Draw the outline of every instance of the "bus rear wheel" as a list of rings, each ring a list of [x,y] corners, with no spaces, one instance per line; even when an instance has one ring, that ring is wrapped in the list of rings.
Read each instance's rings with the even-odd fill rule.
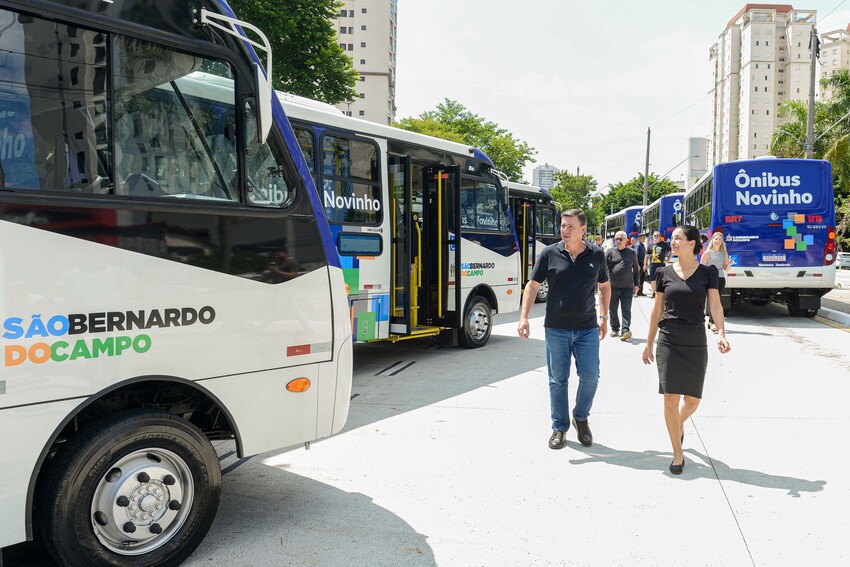
[[[535,300],[536,303],[544,303],[547,301],[549,289],[547,279],[540,283],[540,284]]]
[[[487,343],[490,337],[492,328],[492,311],[489,303],[483,298],[479,296],[474,296],[469,301],[463,320],[463,325],[458,334],[458,340],[461,346],[469,349],[482,347]]]
[[[71,439],[59,452],[50,465],[37,508],[38,522],[44,544],[59,564],[125,567],[154,567],[178,565],[190,555],[202,541],[213,522],[220,497],[221,473],[217,455],[206,436],[194,425],[174,415],[152,411],[136,411],[95,424]]]

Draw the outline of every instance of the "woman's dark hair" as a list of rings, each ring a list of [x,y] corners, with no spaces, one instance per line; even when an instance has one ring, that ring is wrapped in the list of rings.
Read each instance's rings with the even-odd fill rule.
[[[695,227],[690,225],[681,225],[676,228],[682,230],[686,239],[694,242],[694,255],[697,256],[701,252],[703,245],[701,238],[701,234],[699,230]]]

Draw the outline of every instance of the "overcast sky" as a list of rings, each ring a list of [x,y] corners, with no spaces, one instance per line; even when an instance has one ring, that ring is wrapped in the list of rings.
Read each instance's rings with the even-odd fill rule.
[[[710,135],[712,70],[708,62],[709,49],[732,18],[746,3],[739,0],[518,0],[398,0],[397,120],[434,109],[444,98],[455,99],[471,111],[502,126],[537,150],[536,162],[595,176],[601,189],[607,183],[625,182],[644,170],[647,126],[651,128],[650,171],[677,180],[685,174],[685,164],[678,165],[688,156],[688,137]],[[846,28],[850,20],[850,1],[816,0],[792,5],[799,10],[816,10],[818,33]],[[524,178],[530,182],[534,164],[527,165]]]

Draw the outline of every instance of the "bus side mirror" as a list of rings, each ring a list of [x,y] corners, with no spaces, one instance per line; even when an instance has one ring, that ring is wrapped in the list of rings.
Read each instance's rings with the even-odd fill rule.
[[[268,78],[259,64],[254,63],[254,90],[257,102],[257,126],[258,142],[261,144],[265,143],[271,128],[273,118],[272,113],[272,103],[271,99],[273,90]]]

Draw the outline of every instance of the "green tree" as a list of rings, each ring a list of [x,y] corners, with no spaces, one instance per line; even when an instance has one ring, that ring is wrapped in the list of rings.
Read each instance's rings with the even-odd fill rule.
[[[813,146],[813,157],[830,161],[833,168],[833,178],[835,191],[836,225],[839,243],[845,249],[850,248],[850,118],[850,71],[843,68],[820,80],[821,87],[831,89],[832,95],[829,100],[815,103],[814,116],[815,142]],[[774,131],[771,144],[771,152],[775,155],[783,157],[800,157],[804,156],[808,111],[807,104],[802,101],[786,101],[780,106],[779,116],[788,120]]]
[[[560,205],[560,209],[564,210],[577,208],[583,210],[588,218],[587,223],[589,235],[595,234],[604,217],[602,209],[593,206],[592,197],[597,188],[597,182],[592,175],[575,175],[567,171],[562,171],[554,175],[554,185],[551,191],[553,199]]]
[[[618,183],[612,186],[609,192],[602,200],[601,207],[605,216],[631,206],[642,205],[643,201],[644,175],[639,173],[637,176],[625,183]],[[647,205],[664,195],[681,191],[672,181],[667,178],[659,179],[655,173],[649,173],[649,187]]]
[[[536,150],[523,141],[515,138],[513,134],[495,123],[475,114],[456,101],[446,99],[433,110],[424,112],[415,118],[405,118],[397,122],[397,127],[477,147],[488,155],[493,162],[495,167],[513,181],[520,181],[523,167],[536,154]]]
[[[357,95],[355,85],[359,75],[352,65],[352,60],[342,51],[334,27],[341,3],[336,0],[232,0],[228,2],[238,17],[257,26],[268,36],[273,52],[273,68],[270,74],[275,89],[333,104],[354,99]]]

